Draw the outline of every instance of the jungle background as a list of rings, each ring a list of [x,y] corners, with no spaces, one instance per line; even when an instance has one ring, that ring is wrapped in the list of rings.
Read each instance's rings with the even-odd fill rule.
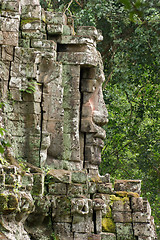
[[[102,31],[104,40],[98,44],[98,49],[101,53],[103,59],[105,75],[106,79],[103,86],[104,98],[109,114],[109,123],[105,126],[106,134],[105,146],[102,152],[102,162],[100,166],[100,174],[110,173],[113,181],[116,179],[142,179],[142,196],[147,198],[150,202],[158,233],[160,240],[160,140],[160,70],[159,66],[160,60],[160,0],[61,0],[40,0],[41,4],[44,9],[51,11],[59,11],[64,12],[69,16],[74,19],[75,29],[77,25],[85,25],[94,26]]]

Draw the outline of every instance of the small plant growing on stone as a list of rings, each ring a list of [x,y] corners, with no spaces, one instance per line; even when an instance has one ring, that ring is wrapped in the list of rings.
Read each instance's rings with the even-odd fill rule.
[[[35,80],[32,80],[28,82],[28,84],[27,88],[23,89],[21,89],[21,92],[25,92],[31,94],[33,94],[36,90],[36,86],[34,85],[42,85],[39,83],[35,82]]]
[[[55,233],[52,233],[51,238],[52,236],[52,240],[59,240],[57,236],[55,236]]]

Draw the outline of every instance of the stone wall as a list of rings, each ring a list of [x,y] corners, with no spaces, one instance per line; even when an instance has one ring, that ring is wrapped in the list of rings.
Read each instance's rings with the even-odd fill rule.
[[[0,4],[0,100],[3,104],[0,127],[5,127],[7,131],[5,137],[11,142],[11,147],[6,149],[5,154],[1,156],[0,175],[0,239],[32,240],[37,239],[46,240],[50,239],[69,240],[149,240],[156,239],[153,219],[148,201],[140,197],[140,180],[117,180],[112,187],[109,175],[99,176],[98,167],[101,161],[101,151],[105,134],[102,126],[107,123],[107,111],[104,103],[102,91],[102,84],[104,80],[103,65],[100,53],[96,50],[96,43],[103,39],[101,33],[93,27],[79,27],[75,33],[71,18],[67,18],[64,13],[43,11],[38,0],[2,0]]]

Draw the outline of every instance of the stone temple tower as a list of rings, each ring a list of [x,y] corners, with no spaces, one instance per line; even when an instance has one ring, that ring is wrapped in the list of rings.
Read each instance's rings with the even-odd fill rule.
[[[79,27],[75,33],[70,20],[64,13],[44,11],[41,7],[38,0],[1,0],[0,5],[0,102],[2,106],[0,110],[0,126],[7,130],[3,136],[11,142],[11,147],[7,147],[0,158],[0,239],[19,240],[48,240],[52,239],[67,240],[151,240],[156,239],[153,219],[148,201],[140,196],[140,180],[117,180],[113,187],[108,173],[104,176],[99,176],[98,167],[101,161],[101,153],[105,132],[102,126],[106,124],[108,115],[103,99],[102,84],[104,80],[103,65],[100,53],[96,49],[97,42],[103,39],[101,33],[93,27]]]

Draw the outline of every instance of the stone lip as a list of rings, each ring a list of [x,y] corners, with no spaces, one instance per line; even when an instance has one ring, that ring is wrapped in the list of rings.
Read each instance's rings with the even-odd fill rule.
[[[140,194],[141,190],[140,192],[141,186],[141,180],[115,180],[114,189],[116,191],[124,191],[135,192],[139,194]]]
[[[67,170],[60,169],[56,170],[58,169],[52,169],[48,171],[46,178],[47,178],[50,184],[50,182],[63,183],[70,183],[71,181],[71,172]]]

